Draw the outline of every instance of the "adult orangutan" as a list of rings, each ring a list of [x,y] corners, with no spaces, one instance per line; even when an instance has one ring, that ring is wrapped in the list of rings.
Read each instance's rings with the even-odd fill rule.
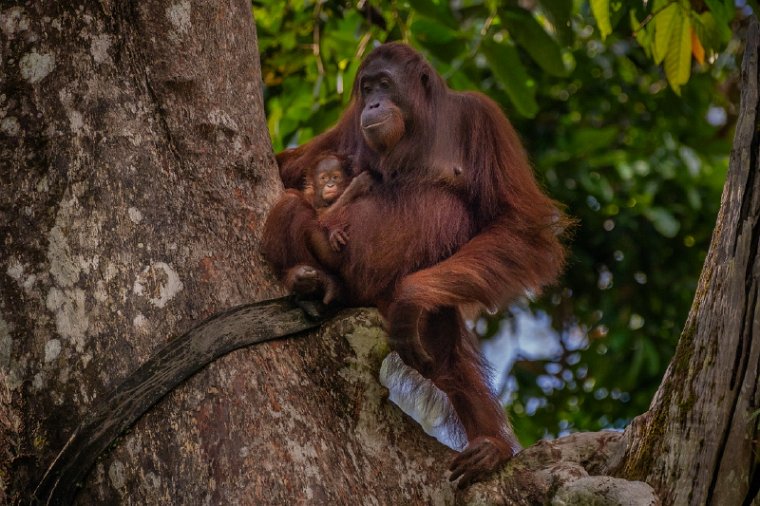
[[[451,480],[463,487],[497,468],[520,449],[502,408],[488,387],[475,336],[464,324],[481,307],[493,312],[526,292],[536,293],[560,275],[565,255],[557,236],[565,220],[555,204],[539,189],[518,136],[497,105],[482,94],[451,91],[421,55],[406,45],[391,42],[371,51],[358,71],[351,102],[336,126],[304,145],[278,155],[281,176],[286,186],[297,187],[303,179],[303,171],[328,150],[353,159],[353,171],[367,171],[375,182],[369,191],[318,220],[324,236],[336,230],[347,230],[348,236],[338,259],[329,266],[285,248],[316,223],[290,206],[275,206],[265,227],[263,253],[281,270],[302,264],[310,265],[290,285],[298,292],[335,290],[329,283],[338,282],[349,305],[376,305],[387,322],[390,343],[407,364],[416,368],[447,394],[466,433],[468,445],[451,463]]]

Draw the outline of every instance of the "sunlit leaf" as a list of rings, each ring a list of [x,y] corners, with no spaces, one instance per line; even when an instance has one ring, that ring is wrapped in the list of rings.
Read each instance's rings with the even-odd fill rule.
[[[631,10],[630,13],[630,18],[631,28],[638,43],[644,50],[648,57],[652,58],[652,46],[653,32],[650,25],[642,26],[636,17],[635,11]]]
[[[609,0],[590,0],[591,9],[600,31],[600,34],[603,40],[610,34],[612,33],[612,28],[610,18]]]
[[[681,25],[680,8],[677,4],[672,3],[658,12],[652,20],[655,31],[654,38],[654,43],[652,50],[654,61],[658,64],[662,63],[669,51],[674,32],[678,31]]]
[[[268,104],[269,110],[267,121],[269,131],[273,140],[273,147],[276,151],[283,149],[282,140],[282,133],[280,130],[279,125],[283,115],[283,109],[280,100],[276,98],[270,100]]]
[[[546,13],[556,31],[559,40],[564,44],[569,44],[573,38],[573,33],[570,21],[573,8],[573,2],[566,0],[540,0],[540,4]]]
[[[671,43],[665,58],[664,67],[666,76],[670,85],[676,93],[680,93],[680,86],[688,82],[691,70],[692,40],[692,32],[690,22],[688,17],[678,16],[672,25],[673,29],[671,39]]]

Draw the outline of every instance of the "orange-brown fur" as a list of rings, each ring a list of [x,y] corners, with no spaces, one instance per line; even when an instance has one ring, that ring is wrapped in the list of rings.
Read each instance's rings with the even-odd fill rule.
[[[538,293],[542,287],[555,281],[563,268],[565,252],[557,236],[565,221],[557,206],[538,187],[518,136],[496,104],[482,94],[453,92],[423,58],[408,46],[393,43],[375,48],[359,69],[350,104],[336,126],[306,144],[278,155],[280,173],[285,186],[297,186],[303,177],[301,167],[310,166],[322,153],[331,152],[354,159],[353,167],[369,171],[378,183],[366,194],[344,205],[343,210],[316,220],[314,215],[276,206],[269,216],[264,238],[264,254],[277,266],[291,266],[311,259],[283,248],[316,222],[330,230],[346,226],[351,236],[335,265],[322,265],[328,270],[335,268],[348,304],[377,306],[388,322],[390,341],[402,358],[446,392],[465,430],[469,447],[452,462],[453,479],[461,477],[460,486],[479,479],[513,455],[519,447],[500,404],[488,388],[475,337],[466,327],[463,312],[476,306],[497,310],[527,291]],[[364,103],[362,80],[385,68],[394,78],[389,109],[403,118],[403,124],[396,122],[389,132],[368,142],[360,121],[369,106]]]

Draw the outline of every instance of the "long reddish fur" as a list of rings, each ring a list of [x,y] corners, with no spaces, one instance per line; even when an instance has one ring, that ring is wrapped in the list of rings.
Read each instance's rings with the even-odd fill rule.
[[[356,200],[321,224],[327,229],[347,225],[350,236],[338,274],[345,284],[347,302],[356,305],[376,305],[394,328],[394,322],[409,306],[423,309],[420,331],[422,344],[433,357],[433,365],[421,371],[449,395],[470,441],[479,436],[493,436],[516,446],[500,406],[487,387],[474,336],[465,326],[464,313],[475,305],[496,311],[528,291],[535,294],[561,274],[566,254],[557,234],[567,222],[556,204],[540,190],[516,132],[497,105],[481,93],[451,91],[425,60],[408,46],[393,43],[377,47],[360,66],[358,77],[369,62],[379,59],[402,64],[407,93],[401,106],[407,109],[406,133],[390,153],[373,153],[362,137],[359,121],[362,107],[357,78],[350,103],[336,126],[306,144],[277,155],[284,186],[299,189],[305,167],[311,167],[320,154],[329,151],[354,159],[353,168],[375,172],[382,181],[370,194]],[[310,220],[273,209],[264,238],[266,256],[280,266],[293,261],[292,255],[280,251]],[[452,184],[440,175],[455,165],[462,167],[461,177]]]
[[[462,164],[467,182],[468,219],[474,220],[472,237],[454,253],[446,244],[446,259],[431,265],[405,265],[397,248],[430,251],[440,250],[438,239],[427,234],[404,234],[405,243],[387,238],[392,245],[387,266],[378,265],[376,270],[397,272],[403,276],[413,270],[418,271],[402,281],[394,298],[418,304],[429,310],[441,306],[467,305],[476,302],[491,310],[499,309],[527,291],[537,295],[545,285],[553,283],[563,269],[565,254],[557,233],[568,223],[555,203],[543,193],[536,182],[525,152],[514,129],[494,102],[481,93],[450,91],[435,71],[412,48],[399,44],[387,44],[376,49],[364,62],[358,73],[374,58],[405,61],[410,81],[426,79],[430,88],[427,94],[422,86],[415,87],[418,95],[410,97],[414,127],[388,157],[380,159],[365,145],[359,125],[358,81],[354,88],[352,100],[336,126],[306,144],[278,155],[281,175],[286,187],[298,188],[303,180],[303,170],[327,150],[359,160],[353,167],[378,171],[385,176],[400,172],[395,183],[416,199],[436,177],[436,167],[443,151],[445,161]],[[387,201],[393,208],[380,218],[403,228],[407,221],[395,216],[406,214],[406,199],[390,197]],[[376,284],[387,284],[387,279],[379,280],[372,278],[346,280],[352,285],[365,286],[364,292],[375,294],[386,291]],[[432,202],[429,210],[416,207],[415,211],[439,213],[445,202]],[[439,218],[450,221],[462,220],[456,210],[453,215]],[[411,248],[405,240],[431,242]],[[407,220],[416,220],[418,216],[408,216]]]

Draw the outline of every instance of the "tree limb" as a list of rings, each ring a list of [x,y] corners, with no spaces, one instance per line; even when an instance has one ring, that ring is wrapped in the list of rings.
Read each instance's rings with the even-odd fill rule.
[[[215,360],[234,350],[251,345],[294,335],[319,327],[323,320],[307,320],[302,309],[286,297],[241,306],[216,314],[178,338],[170,341],[150,359],[131,374],[93,409],[92,414],[77,427],[49,467],[34,492],[34,499],[37,503],[54,505],[71,504],[81,484],[98,457],[113,444],[116,439],[162,398],[184,381]]]

